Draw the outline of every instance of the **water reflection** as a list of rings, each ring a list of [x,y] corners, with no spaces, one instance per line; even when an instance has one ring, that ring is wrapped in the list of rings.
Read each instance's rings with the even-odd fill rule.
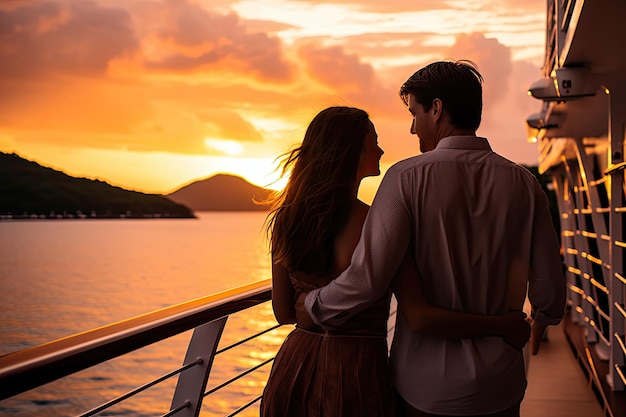
[[[265,213],[199,213],[199,220],[145,220],[6,222],[0,224],[0,303],[6,318],[0,319],[0,354],[8,353],[192,299],[251,282],[270,278],[269,255],[261,232]],[[182,365],[191,332],[182,334],[35,389],[0,403],[0,415],[37,417],[76,415],[166,374]],[[290,328],[273,331],[222,354],[216,359],[207,390],[231,377],[235,372],[247,369],[273,356]],[[201,416],[224,416],[261,393],[272,363],[238,381],[222,394],[206,397]],[[162,415],[169,410],[177,379],[174,377],[111,409],[108,415],[141,416]],[[275,324],[270,302],[240,313],[228,320],[220,348]],[[240,415],[258,415],[258,406],[253,406]]]

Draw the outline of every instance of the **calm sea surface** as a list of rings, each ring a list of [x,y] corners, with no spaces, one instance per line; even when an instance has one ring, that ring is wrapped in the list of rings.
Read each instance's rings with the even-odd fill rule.
[[[199,212],[198,219],[118,220],[47,220],[0,222],[0,355],[19,350],[209,294],[271,277],[270,262],[263,230],[264,212]],[[0,403],[0,416],[65,416],[80,413],[181,366],[190,332],[164,342],[84,371],[66,380],[55,382]],[[287,331],[265,336],[254,346],[244,347],[245,351],[235,352],[228,369],[216,369],[209,382],[242,370],[272,355]],[[116,408],[109,415],[141,416],[161,415],[168,411],[176,378],[170,384],[143,394],[137,400]],[[202,416],[225,415],[233,410],[235,400],[242,405],[241,397],[258,391],[267,375],[266,370],[256,378],[234,387],[232,394],[223,394],[219,400],[205,400]],[[254,311],[229,319],[224,338],[233,340],[273,321],[271,306],[267,303]],[[245,415],[257,415],[254,407]]]

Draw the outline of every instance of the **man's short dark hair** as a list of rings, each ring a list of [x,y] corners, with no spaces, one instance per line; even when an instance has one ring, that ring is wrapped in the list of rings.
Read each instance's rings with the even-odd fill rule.
[[[435,98],[439,98],[443,104],[443,110],[449,115],[451,124],[457,128],[476,131],[480,125],[482,112],[482,87],[483,77],[479,72],[476,64],[468,60],[461,60],[457,61],[440,61],[432,63],[414,73],[400,88],[399,95],[408,107],[409,95],[413,95],[416,101],[424,107],[425,111],[429,111]]]

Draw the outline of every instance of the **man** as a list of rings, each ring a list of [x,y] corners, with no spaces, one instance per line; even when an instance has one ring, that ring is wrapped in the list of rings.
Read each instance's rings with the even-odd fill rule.
[[[412,115],[411,133],[418,136],[422,154],[394,164],[386,173],[373,202],[349,268],[330,284],[307,295],[303,306],[316,324],[332,327],[377,299],[389,287],[407,249],[414,258],[418,272],[425,299],[433,306],[475,314],[500,315],[510,311],[521,311],[527,294],[532,307],[531,352],[536,355],[541,337],[548,325],[558,324],[563,317],[565,304],[565,280],[562,273],[558,242],[551,218],[547,198],[534,176],[526,169],[494,153],[486,138],[476,136],[482,113],[482,77],[471,61],[433,63],[419,70],[401,86],[400,95]],[[517,416],[526,387],[526,381],[523,355],[500,337],[453,339],[411,332],[406,318],[399,313],[390,358],[393,383],[397,390],[402,416]],[[306,322],[307,317],[300,304],[298,310],[299,323]]]

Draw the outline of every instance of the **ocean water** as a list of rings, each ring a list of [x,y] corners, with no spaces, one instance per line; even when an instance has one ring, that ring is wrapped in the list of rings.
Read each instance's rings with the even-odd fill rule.
[[[0,222],[0,355],[23,349],[185,301],[271,277],[270,262],[263,227],[266,212],[199,212],[198,219],[102,220],[45,220]],[[0,403],[0,416],[68,416],[83,412],[181,366],[191,331],[163,342],[83,371],[69,378],[49,384]],[[282,329],[232,353],[232,359],[219,359],[229,366],[214,367],[208,387],[273,355],[289,329]],[[161,415],[168,412],[176,377],[170,382],[141,394],[134,400],[112,409],[108,415],[138,416]],[[236,385],[216,399],[207,397],[202,416],[226,415],[244,403],[242,397],[258,395],[270,370],[267,366],[254,378]],[[225,343],[275,323],[269,302],[230,319],[223,339]],[[240,415],[259,415],[255,406]]]

